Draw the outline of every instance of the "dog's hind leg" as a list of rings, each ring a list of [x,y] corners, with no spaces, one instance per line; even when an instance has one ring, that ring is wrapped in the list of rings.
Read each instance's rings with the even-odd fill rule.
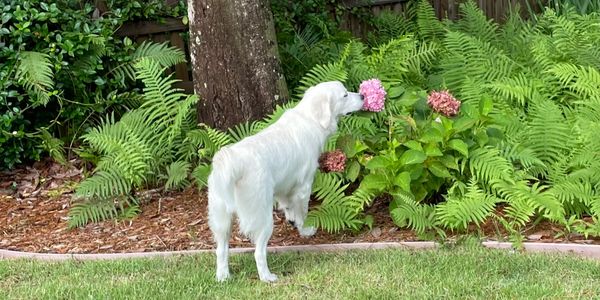
[[[224,202],[217,204],[212,204],[209,210],[209,225],[213,233],[215,241],[217,245],[216,253],[217,259],[217,267],[216,276],[218,281],[223,281],[229,278],[228,257],[229,253],[229,241],[231,232],[232,214],[227,212]]]
[[[277,280],[277,276],[271,273],[268,266],[267,259],[267,245],[272,233],[273,227],[273,221],[272,214],[269,210],[269,216],[267,221],[265,225],[256,233],[255,238],[255,252],[254,254],[258,273],[261,281],[268,282],[273,282]]]

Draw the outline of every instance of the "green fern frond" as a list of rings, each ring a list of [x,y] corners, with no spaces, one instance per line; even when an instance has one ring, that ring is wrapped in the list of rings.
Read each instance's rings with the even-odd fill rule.
[[[519,73],[514,77],[502,78],[492,83],[486,84],[495,94],[501,98],[508,99],[511,103],[515,103],[523,107],[530,102],[540,98],[543,90],[545,89],[546,84],[538,78],[523,73]]]
[[[201,189],[207,186],[208,184],[208,178],[211,171],[211,165],[210,165],[203,163],[204,164],[199,164],[192,172],[192,176],[193,176],[196,182],[199,189]]]
[[[229,129],[229,133],[232,139],[232,142],[237,142],[245,138],[246,137],[253,135],[260,131],[261,124],[257,121],[249,122],[251,121],[248,121],[244,122],[237,125],[232,128]]]
[[[509,206],[507,209],[507,216],[515,220],[522,225],[526,224],[536,211],[551,220],[558,221],[564,218],[564,209],[561,203],[556,198],[554,194],[548,191],[548,187],[537,182],[531,185],[526,181],[521,180],[513,183],[501,182],[497,181],[493,184],[495,189],[503,200],[508,202]]]
[[[345,191],[349,184],[343,184],[342,176],[336,173],[325,173],[317,172],[314,179],[312,191],[316,198],[320,199],[322,202],[321,206],[327,206],[336,205],[342,203],[345,196]]]
[[[132,56],[132,60],[129,62],[116,67],[112,71],[123,77],[127,76],[130,80],[136,80],[136,72],[135,65],[144,60],[148,60],[157,64],[162,68],[167,68],[186,61],[185,59],[185,55],[182,50],[176,47],[168,45],[168,42],[160,43],[145,41],[144,40],[136,49]]]
[[[63,165],[67,163],[65,156],[65,150],[63,146],[64,142],[59,139],[53,137],[45,128],[41,128],[41,133],[40,137],[42,141],[42,145],[44,148],[50,155],[53,159]]]
[[[296,96],[298,99],[302,98],[306,90],[307,90],[311,87],[323,82],[332,81],[336,81],[345,82],[348,76],[346,71],[341,63],[330,63],[323,65],[316,65],[300,80],[300,84],[296,91]]]
[[[74,204],[69,211],[69,221],[68,219],[69,228],[81,227],[91,222],[99,222],[105,220],[119,217],[127,219],[130,219],[139,213],[139,206],[135,200],[125,198],[115,203],[115,201],[105,199],[85,200]]]
[[[352,193],[352,195],[348,196],[343,200],[346,205],[353,208],[357,214],[363,211],[365,207],[370,205],[376,197],[372,193],[365,189],[361,189],[359,188]]]
[[[571,212],[581,215],[586,212],[587,207],[593,208],[595,202],[599,195],[595,192],[591,183],[577,180],[568,180],[554,183],[548,192],[553,194],[564,206],[570,208]]]
[[[342,230],[347,229],[357,230],[362,225],[362,221],[358,219],[353,209],[343,205],[322,205],[316,209],[309,212],[305,222],[306,226],[312,226],[321,228],[331,233],[336,233]]]
[[[391,216],[395,224],[396,224],[400,227],[410,227],[418,233],[423,233],[426,231],[435,227],[435,211],[434,206],[426,204],[419,204],[413,201],[414,202],[404,202],[400,204],[394,209],[391,212]]]
[[[421,39],[429,40],[433,40],[440,39],[444,34],[445,29],[443,23],[438,20],[436,16],[435,12],[429,1],[425,0],[421,0],[418,5],[417,10],[417,31]]]
[[[441,224],[449,228],[463,230],[467,228],[468,224],[473,223],[478,225],[484,222],[493,212],[498,199],[495,197],[486,193],[479,188],[476,180],[472,179],[468,185],[466,194],[463,196],[455,196],[451,195],[447,197],[445,202],[438,204],[435,209],[435,213],[437,218]]]
[[[465,3],[460,5],[460,13],[461,17],[457,22],[458,27],[461,31],[486,42],[495,43],[497,38],[498,26],[493,20],[489,19],[477,5],[471,0],[470,0]]]
[[[524,146],[532,149],[538,158],[545,163],[551,163],[562,157],[572,144],[572,132],[570,127],[567,123],[559,106],[555,103],[549,100],[545,100],[538,103],[533,104],[530,113],[531,120],[528,123],[528,129],[525,136]]]
[[[600,97],[600,71],[592,66],[585,67],[576,65],[569,63],[559,63],[547,71],[553,74],[563,87],[568,89],[579,96],[583,99]]]
[[[190,163],[183,161],[175,161],[168,166],[167,171],[167,180],[165,184],[165,189],[169,190],[174,188],[178,188],[187,185],[188,183],[187,181],[189,172],[191,167]]]
[[[96,172],[92,177],[87,178],[80,182],[76,190],[75,195],[76,198],[92,199],[93,198],[104,199],[108,199],[112,197],[121,196],[129,194],[133,186],[133,181],[126,178],[120,174],[119,174],[109,169]]]
[[[516,63],[498,48],[489,43],[468,35],[462,32],[457,32],[451,31],[447,33],[444,43],[447,51],[447,55],[441,59],[442,74],[448,88],[453,89],[457,89],[461,87],[463,82],[467,76],[478,79],[485,82],[492,82],[498,79],[508,77],[517,69]]]
[[[471,174],[481,182],[484,183],[489,183],[496,179],[510,180],[513,168],[509,161],[503,157],[498,149],[491,147],[486,147],[477,149],[470,153],[469,162],[469,167]]]
[[[17,80],[22,84],[28,92],[35,97],[32,102],[36,105],[46,105],[50,99],[50,91],[54,85],[52,66],[48,55],[39,52],[25,51],[20,53],[19,63],[17,67],[16,76]]]

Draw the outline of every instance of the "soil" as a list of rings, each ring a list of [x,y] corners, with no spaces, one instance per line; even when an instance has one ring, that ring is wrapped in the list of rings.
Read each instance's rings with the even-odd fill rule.
[[[75,160],[67,168],[47,160],[14,171],[0,173],[0,249],[45,253],[99,253],[138,252],[210,249],[214,247],[212,236],[207,223],[207,202],[206,193],[193,188],[175,192],[166,192],[159,190],[151,190],[137,193],[142,200],[141,213],[132,220],[109,220],[88,225],[82,228],[69,229],[67,223],[73,188],[83,177],[82,166]],[[360,232],[343,232],[332,234],[320,230],[312,237],[304,238],[290,225],[280,213],[274,212],[275,227],[269,245],[283,246],[287,245],[339,243],[407,241],[420,240],[412,230],[398,228],[389,216],[387,199],[379,198],[365,211],[374,218],[373,229],[366,228]],[[535,242],[561,242],[565,239],[554,238],[560,231],[559,227],[550,223],[543,222],[527,229],[523,235]],[[477,228],[473,226],[472,231],[485,235],[490,240],[506,240],[507,235],[500,225],[491,220]],[[231,247],[252,247],[249,240],[239,234],[235,226],[230,243]],[[569,235],[569,242],[600,244],[600,240],[588,240],[576,235]],[[456,234],[448,233],[451,239],[458,238]]]

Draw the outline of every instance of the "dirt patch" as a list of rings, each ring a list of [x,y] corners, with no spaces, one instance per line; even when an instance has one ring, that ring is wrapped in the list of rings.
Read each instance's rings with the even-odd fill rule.
[[[0,174],[0,249],[45,253],[99,253],[136,252],[210,249],[214,246],[207,222],[206,192],[191,188],[178,192],[161,192],[157,190],[144,192],[146,200],[142,206],[142,213],[132,220],[110,220],[75,229],[68,229],[68,211],[71,205],[71,194],[74,186],[82,177],[82,172],[75,162],[71,167],[64,167],[48,162],[42,162],[32,167]],[[319,230],[315,236],[308,238],[301,237],[295,229],[286,222],[281,214],[274,212],[275,229],[268,245],[277,246],[336,243],[419,241],[413,230],[399,229],[390,219],[387,200],[383,198],[377,200],[365,211],[374,218],[373,229],[366,229],[360,232],[344,232],[332,234]],[[531,240],[539,242],[562,242],[554,237],[560,229],[550,223],[541,223],[528,229],[525,233]],[[493,240],[506,239],[506,232],[491,219],[478,229],[474,226],[472,231],[478,231]],[[235,227],[230,243],[232,247],[250,247],[250,241],[237,233]],[[569,242],[598,243],[598,240],[573,239]]]

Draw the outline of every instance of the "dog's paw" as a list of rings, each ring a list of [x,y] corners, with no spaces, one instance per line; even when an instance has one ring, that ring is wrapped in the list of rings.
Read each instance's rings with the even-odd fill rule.
[[[268,273],[264,274],[259,274],[260,280],[264,282],[268,282],[268,283],[277,281],[278,278],[277,275],[271,273]]]
[[[216,278],[218,282],[223,282],[227,280],[230,276],[229,271],[227,270],[217,270]]]
[[[301,236],[305,237],[309,237],[314,235],[315,234],[317,229],[314,227],[307,227],[303,228],[299,228],[298,230]]]

